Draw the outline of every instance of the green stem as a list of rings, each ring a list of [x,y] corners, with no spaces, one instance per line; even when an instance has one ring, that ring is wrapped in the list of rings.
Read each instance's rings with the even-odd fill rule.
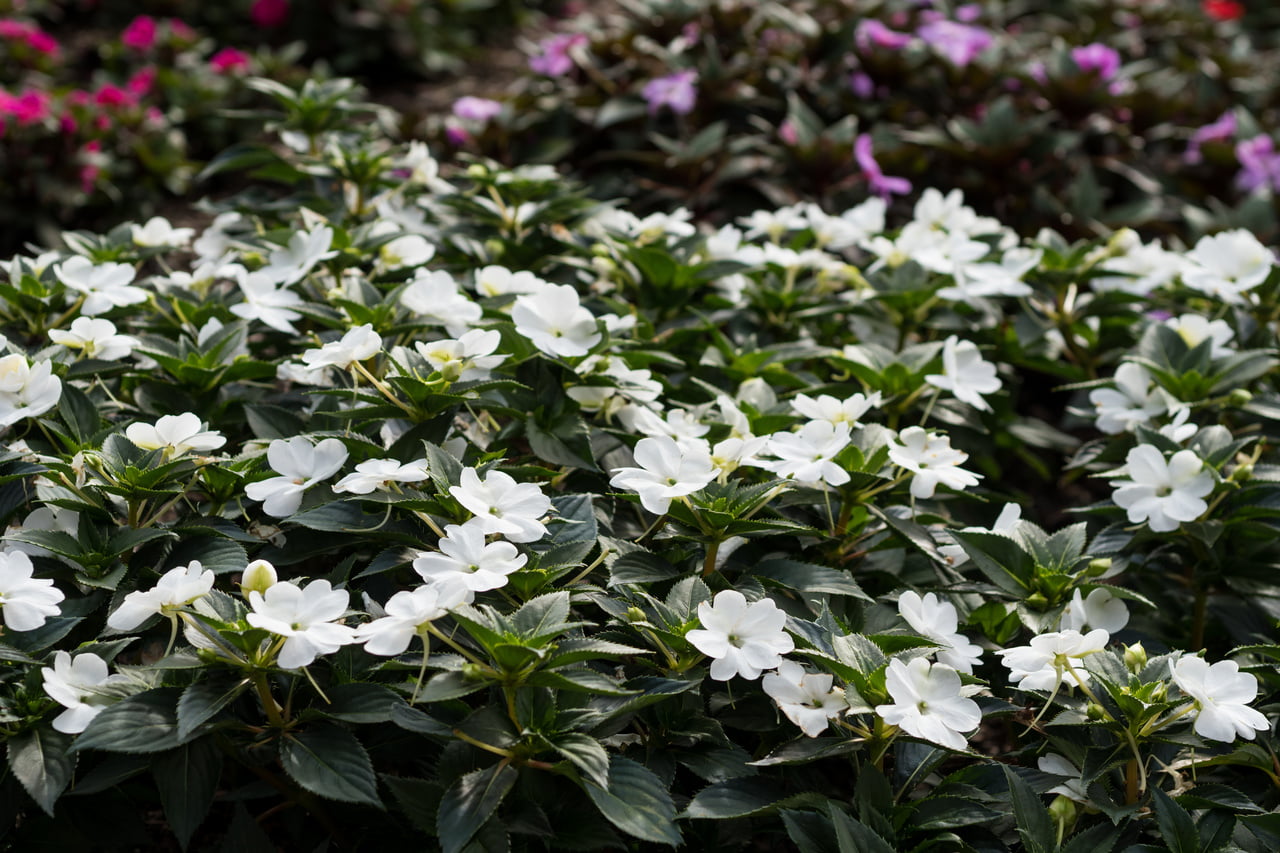
[[[706,577],[712,574],[716,568],[716,560],[721,540],[716,539],[712,541],[708,546],[703,566],[702,576]]]
[[[258,670],[251,675],[251,679],[255,686],[270,724],[277,727],[283,727],[285,722],[280,712],[280,708],[271,693],[267,673]]]

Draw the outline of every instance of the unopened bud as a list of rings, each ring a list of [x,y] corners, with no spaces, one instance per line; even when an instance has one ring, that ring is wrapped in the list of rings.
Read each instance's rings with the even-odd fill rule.
[[[638,607],[633,606],[628,608],[626,615],[627,621],[633,623],[646,621],[647,617],[643,610]]]
[[[484,673],[480,664],[470,662],[463,665],[461,671],[465,680],[476,681],[484,679]]]
[[[1227,405],[1235,407],[1241,407],[1251,402],[1253,398],[1252,393],[1245,389],[1239,388],[1230,392],[1227,397]]]
[[[489,174],[489,171],[483,164],[472,164],[466,171],[467,176],[474,179],[486,178]]]
[[[1026,599],[1026,603],[1030,606],[1036,609],[1041,610],[1045,609],[1048,605],[1048,600],[1042,593],[1036,592],[1031,595]]]
[[[1055,822],[1067,827],[1073,825],[1077,816],[1077,805],[1069,798],[1059,794],[1049,806],[1049,812]]]
[[[1109,571],[1112,567],[1112,558],[1095,558],[1089,562],[1086,572],[1089,577],[1095,577],[1103,575]]]
[[[1124,661],[1127,668],[1134,672],[1138,672],[1145,667],[1148,661],[1148,656],[1142,644],[1139,642],[1125,648],[1124,655]]]
[[[1254,465],[1247,463],[1236,466],[1231,473],[1229,479],[1231,482],[1238,483],[1246,482],[1252,478],[1254,471]]]
[[[272,564],[264,560],[259,559],[248,564],[243,572],[240,585],[243,593],[246,597],[254,590],[261,594],[277,582],[278,576],[276,571]]]
[[[1107,715],[1105,709],[1100,705],[1093,702],[1089,702],[1086,707],[1086,714],[1089,719],[1094,720],[1101,720],[1106,719]]]

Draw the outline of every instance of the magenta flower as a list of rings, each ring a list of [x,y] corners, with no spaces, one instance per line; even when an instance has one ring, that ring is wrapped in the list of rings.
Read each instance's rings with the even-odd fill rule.
[[[264,28],[275,28],[281,26],[288,20],[290,9],[289,0],[255,0],[250,9],[250,17],[257,26]]]
[[[539,45],[540,53],[529,60],[529,68],[536,73],[552,77],[560,77],[569,73],[576,66],[570,54],[571,49],[588,42],[587,35],[579,33],[555,35],[542,41]]]
[[[863,99],[870,99],[875,94],[875,87],[874,82],[870,76],[860,70],[852,73],[848,79],[850,87],[854,94]]]
[[[15,97],[0,91],[0,113],[8,114],[17,120],[19,124],[26,125],[41,121],[49,115],[51,99],[47,93],[36,90],[28,90]]]
[[[865,50],[870,46],[896,50],[903,48],[911,42],[913,38],[910,34],[892,30],[880,21],[875,19],[863,19],[858,24],[855,30],[855,42],[859,48]]]
[[[237,70],[245,70],[249,68],[250,64],[249,56],[243,52],[233,47],[224,47],[210,58],[209,65],[216,73],[226,73]]]
[[[863,133],[859,135],[855,141],[854,150],[856,160],[868,182],[870,189],[877,195],[887,200],[890,195],[910,193],[912,188],[911,182],[905,178],[884,175],[878,163],[873,156],[871,135]]]
[[[651,80],[643,87],[642,94],[648,104],[648,111],[650,115],[656,114],[665,106],[678,115],[687,115],[694,109],[697,95],[696,85],[697,79],[697,72],[693,70],[685,70]]]
[[[1083,73],[1095,73],[1102,81],[1107,81],[1113,78],[1120,68],[1121,60],[1118,52],[1106,45],[1099,43],[1093,43],[1085,46],[1073,48],[1071,52],[1072,59]]]
[[[452,109],[453,114],[460,119],[476,121],[482,123],[488,122],[502,112],[502,105],[499,101],[471,96],[463,96],[454,103]]]
[[[150,49],[156,41],[157,27],[155,20],[149,16],[141,15],[134,18],[122,33],[121,40],[125,46],[135,50],[142,51]]]
[[[26,42],[30,47],[38,52],[46,54],[53,54],[57,52],[59,48],[59,44],[53,36],[41,30],[34,30],[26,36]]]
[[[1236,179],[1237,186],[1244,191],[1251,192],[1266,188],[1280,192],[1280,155],[1276,154],[1273,141],[1270,136],[1260,135],[1236,144],[1236,155],[1241,165],[1241,170]]]
[[[1184,155],[1184,161],[1190,164],[1195,164],[1202,161],[1201,147],[1204,143],[1212,141],[1226,141],[1236,134],[1237,123],[1234,113],[1226,112],[1219,119],[1196,130],[1192,135],[1189,141],[1188,148]]]
[[[965,67],[992,44],[994,38],[990,31],[979,27],[947,20],[937,20],[925,24],[917,29],[916,34],[928,44],[947,58],[950,62],[958,67]]]

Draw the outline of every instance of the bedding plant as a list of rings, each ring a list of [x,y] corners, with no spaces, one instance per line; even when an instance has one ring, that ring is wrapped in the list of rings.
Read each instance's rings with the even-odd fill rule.
[[[1275,850],[1279,829],[1274,727],[1277,515],[1275,332],[1280,280],[1272,253],[1243,229],[1212,234],[1181,250],[1125,232],[1077,242],[1045,229],[1029,237],[974,211],[959,192],[927,189],[904,217],[873,196],[847,208],[765,207],[712,231],[681,210],[644,216],[594,201],[547,166],[505,168],[479,158],[451,173],[420,142],[397,148],[359,132],[341,92],[328,99],[280,90],[287,144],[229,155],[216,168],[240,172],[244,186],[200,233],[161,219],[62,235],[61,248],[12,257],[1,289],[0,502],[7,527],[0,556],[0,732],[6,744],[5,842],[14,849],[179,846],[195,850],[439,848],[446,851],[647,849],[944,850]]]

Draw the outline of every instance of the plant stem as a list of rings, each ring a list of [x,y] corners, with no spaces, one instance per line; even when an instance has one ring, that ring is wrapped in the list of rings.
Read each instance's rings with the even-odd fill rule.
[[[264,708],[266,714],[271,725],[282,728],[286,723],[280,713],[280,707],[271,694],[267,673],[258,670],[251,675],[251,679],[254,684]]]

